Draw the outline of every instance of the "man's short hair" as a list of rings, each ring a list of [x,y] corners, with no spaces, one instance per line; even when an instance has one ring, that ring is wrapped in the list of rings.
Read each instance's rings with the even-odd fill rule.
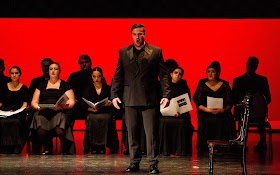
[[[257,57],[250,57],[249,56],[248,61],[253,61],[257,66],[259,63],[259,61]]]
[[[91,58],[87,55],[81,55],[79,58],[78,63],[80,63],[80,59],[84,59],[90,61],[88,62],[92,63]]]
[[[133,29],[138,28],[143,28],[144,35],[145,33],[145,26],[142,24],[134,24],[131,28],[131,33]]]
[[[51,62],[52,65],[53,61],[49,58],[45,58],[41,61],[41,65],[43,65],[43,62],[47,61]]]

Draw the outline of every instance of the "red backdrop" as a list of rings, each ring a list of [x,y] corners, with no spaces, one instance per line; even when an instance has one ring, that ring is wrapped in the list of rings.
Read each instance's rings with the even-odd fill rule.
[[[22,69],[22,73],[21,82],[29,86],[31,79],[41,75],[40,63],[43,58],[49,57],[62,65],[61,79],[67,80],[68,76],[73,72],[79,70],[78,57],[83,54],[89,55],[93,61],[93,66],[98,66],[103,69],[106,80],[110,83],[115,70],[118,58],[118,50],[123,47],[132,44],[130,28],[134,23],[143,23],[146,27],[146,41],[151,44],[163,48],[163,55],[165,60],[171,58],[175,59],[185,71],[184,79],[186,79],[193,95],[199,79],[206,77],[206,68],[212,61],[216,60],[221,63],[221,78],[229,81],[231,86],[234,78],[245,73],[246,66],[246,62],[249,56],[254,56],[258,57],[260,62],[257,73],[268,77],[272,97],[272,101],[269,107],[269,117],[274,129],[280,129],[277,99],[280,99],[280,93],[277,91],[280,87],[277,78],[278,66],[280,62],[280,53],[278,50],[280,38],[280,19],[68,19],[52,19],[30,18],[28,19],[0,19],[0,58],[4,59],[6,66],[5,74],[8,75],[8,71],[12,66],[17,65]],[[193,104],[194,111],[191,110],[192,122],[197,127],[196,110],[195,105]]]

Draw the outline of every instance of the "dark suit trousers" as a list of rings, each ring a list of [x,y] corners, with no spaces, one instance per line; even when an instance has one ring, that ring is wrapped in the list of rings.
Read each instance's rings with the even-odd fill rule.
[[[131,163],[140,163],[141,159],[141,143],[140,139],[141,135],[140,133],[141,129],[140,118],[142,113],[143,120],[143,124],[146,136],[147,152],[147,156],[149,163],[149,165],[157,164],[158,162],[159,151],[158,150],[158,127],[159,117],[158,113],[157,108],[142,107],[125,107],[125,119],[127,127],[128,135],[129,149],[130,153]]]

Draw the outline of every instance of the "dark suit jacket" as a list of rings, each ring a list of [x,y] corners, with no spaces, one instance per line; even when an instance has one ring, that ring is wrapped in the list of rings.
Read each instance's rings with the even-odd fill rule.
[[[67,82],[70,84],[74,92],[75,96],[75,98],[79,101],[84,101],[81,98],[81,93],[83,90],[85,88],[91,84],[92,83],[91,72],[92,71],[80,71],[70,74],[70,76],[68,78]]]
[[[162,98],[170,98],[170,77],[165,66],[162,54],[162,50],[160,48],[150,45],[146,43],[143,58],[140,64],[138,66],[134,57],[133,45],[128,46],[119,50],[119,58],[117,66],[113,80],[111,88],[111,97],[112,99],[117,97],[121,98],[126,106],[155,106],[159,105],[159,100],[158,93],[160,89],[158,87],[158,77],[160,77],[160,81],[162,92]],[[120,96],[122,92],[124,95]]]
[[[37,87],[41,82],[45,81],[45,80],[44,76],[42,76],[32,79],[29,87],[29,93],[31,97],[32,98],[35,91]]]
[[[268,82],[266,77],[256,74],[251,78],[249,79],[246,74],[243,75],[234,79],[233,81],[233,85],[232,92],[233,90],[234,103],[236,104],[239,102],[237,101],[243,100],[245,93],[249,91],[257,91],[262,93],[266,98],[267,103],[268,105],[271,101],[271,97]]]

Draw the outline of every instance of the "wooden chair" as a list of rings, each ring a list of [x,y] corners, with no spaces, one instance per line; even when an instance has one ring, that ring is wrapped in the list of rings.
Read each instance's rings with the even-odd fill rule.
[[[249,118],[248,128],[252,127],[256,127],[263,126],[265,130],[265,131],[269,133],[269,155],[273,154],[272,153],[272,130],[271,125],[268,120],[268,109],[266,100],[265,96],[261,93],[257,92],[253,92],[252,94],[251,92],[251,106],[250,104],[251,112]],[[252,119],[254,118],[264,118],[265,116],[265,120],[261,122],[259,122]]]
[[[214,160],[214,154],[216,149],[219,148],[240,148],[240,155],[242,159],[241,163],[242,169],[243,174],[247,175],[246,164],[246,144],[247,140],[248,124],[249,111],[250,99],[250,94],[247,94],[244,98],[243,102],[244,108],[244,113],[242,117],[242,124],[240,128],[239,135],[238,139],[225,141],[223,140],[208,140],[207,142],[209,149],[209,160],[208,175],[213,174]]]

